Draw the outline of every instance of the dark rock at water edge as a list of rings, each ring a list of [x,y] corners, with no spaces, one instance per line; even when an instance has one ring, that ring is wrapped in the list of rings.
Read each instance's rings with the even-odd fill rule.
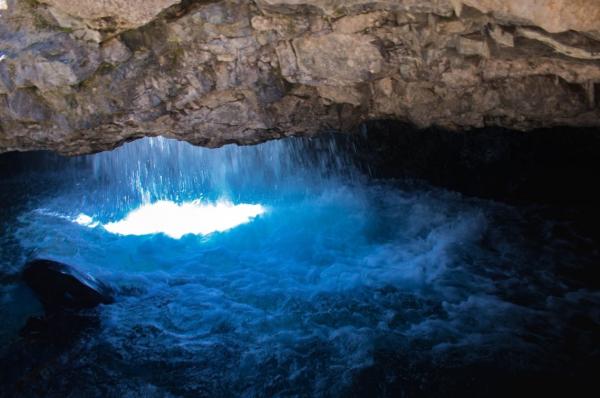
[[[49,260],[38,259],[30,262],[26,265],[23,274],[24,280],[39,298],[47,312],[53,312],[64,309],[73,310],[92,308],[102,304],[110,304],[114,301],[112,288],[88,274],[80,271],[73,267],[65,264]]]
[[[518,204],[527,203],[578,206],[586,205],[594,209],[600,198],[599,190],[595,189],[596,170],[600,169],[600,130],[596,128],[564,128],[542,129],[523,132],[492,128],[455,132],[437,128],[419,129],[407,124],[389,120],[381,120],[363,124],[361,137],[350,142],[356,154],[356,162],[366,168],[372,177],[386,179],[414,179],[424,181],[434,186],[456,191],[466,195]]]
[[[100,304],[110,304],[114,301],[112,288],[88,274],[66,264],[50,260],[36,259],[26,264],[22,276],[24,281],[34,292],[44,306],[45,315],[30,317],[20,332],[20,337],[5,349],[0,359],[0,397],[9,396],[46,396],[45,391],[37,389],[35,385],[41,379],[46,383],[52,383],[54,372],[60,372],[62,358],[66,355],[76,355],[77,342],[85,335],[95,333],[101,324],[97,311],[89,311]]]
[[[95,333],[100,326],[100,320],[97,314],[88,312],[58,311],[43,316],[30,318],[20,332],[20,338],[7,347],[0,359],[0,397],[36,397],[47,396],[46,391],[38,386],[40,382],[45,385],[55,382],[60,382],[60,378],[55,379],[55,375],[61,372],[63,357],[77,356],[77,342],[85,335]]]

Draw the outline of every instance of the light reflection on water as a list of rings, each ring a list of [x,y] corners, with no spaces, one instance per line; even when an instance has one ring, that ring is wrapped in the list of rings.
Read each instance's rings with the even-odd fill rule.
[[[115,285],[120,293],[117,302],[100,310],[101,328],[65,356],[68,366],[60,368],[61,376],[72,381],[70,388],[80,395],[145,391],[150,395],[203,396],[337,395],[348,392],[364,370],[379,366],[383,352],[396,367],[404,355],[409,363],[440,367],[449,361],[455,365],[484,364],[522,368],[565,366],[556,354],[571,326],[567,320],[576,315],[598,323],[598,313],[587,309],[599,307],[600,295],[564,280],[558,285],[554,273],[570,250],[553,242],[552,223],[541,223],[543,232],[531,241],[528,228],[531,221],[520,210],[439,190],[370,180],[355,169],[350,154],[340,151],[334,139],[309,140],[293,139],[271,142],[254,147],[230,146],[212,151],[165,139],[144,139],[114,151],[71,161],[56,177],[42,173],[54,189],[34,195],[10,231],[24,252],[73,264]],[[259,204],[269,210],[249,222],[211,234],[188,235],[175,231],[176,240],[164,234],[123,236],[109,233],[111,222],[124,219],[133,209],[167,201],[180,204],[199,199],[207,203]],[[590,346],[587,334],[580,333],[581,344],[569,355],[583,358]],[[4,289],[4,303],[16,303],[16,295]],[[377,383],[394,383],[394,377],[384,375]],[[406,373],[404,377],[417,379],[423,375]],[[94,221],[106,227],[88,228]]]
[[[125,236],[140,236],[158,234],[164,234],[174,239],[179,239],[187,234],[200,235],[206,235],[216,232],[224,232],[243,224],[250,222],[255,218],[265,213],[265,208],[259,204],[234,204],[230,202],[222,201],[215,203],[203,203],[198,200],[179,204],[171,201],[162,200],[154,203],[146,203],[128,213],[123,219],[101,225],[108,232]],[[92,228],[98,228],[100,224],[91,217],[82,213],[73,221],[78,224]]]

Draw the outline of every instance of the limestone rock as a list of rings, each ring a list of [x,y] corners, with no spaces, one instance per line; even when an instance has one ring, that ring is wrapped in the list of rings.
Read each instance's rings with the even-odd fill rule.
[[[504,0],[460,0],[465,4],[487,13],[491,13],[504,20],[513,22],[515,21],[538,26],[549,32],[563,32],[569,30],[585,32],[600,32],[600,2],[593,0],[564,0],[542,1]]]
[[[121,30],[135,28],[146,24],[152,20],[162,11],[172,5],[180,2],[180,0],[82,0],[75,1],[66,0],[42,0],[42,2],[47,4],[56,9],[61,13],[84,20],[91,28],[98,29],[108,29],[106,28]]]
[[[329,16],[337,16],[341,13],[356,11],[360,11],[377,6],[390,9],[424,13],[429,12],[434,12],[439,15],[450,16],[453,12],[452,6],[448,0],[430,0],[426,1],[418,0],[381,0],[377,1],[369,0],[257,0],[257,3],[266,9],[279,11],[283,11],[301,7],[318,9],[321,12]]]
[[[59,87],[69,86],[78,83],[77,77],[69,65],[60,61],[53,61],[37,56],[31,54],[27,54],[19,59],[14,65],[14,82],[15,86],[21,88],[34,86],[43,91]]]
[[[477,55],[486,58],[490,58],[490,50],[488,45],[485,40],[477,40],[471,39],[464,37],[459,37],[457,44],[457,49],[460,54],[469,56],[473,55]]]
[[[347,87],[325,86],[318,86],[319,96],[334,103],[343,104],[350,104],[357,107],[361,105],[364,99],[364,97],[360,91],[354,87]]]
[[[378,48],[373,44],[374,38],[367,35],[352,35],[332,33],[326,35],[296,39],[292,43],[296,59],[297,68],[293,68],[293,61],[285,58],[280,59],[280,64],[291,63],[284,69],[289,72],[283,76],[290,82],[317,85],[321,84],[339,86],[370,80],[373,76],[381,71],[383,58]]]
[[[344,33],[348,34],[361,32],[371,28],[375,28],[380,26],[386,18],[389,18],[389,13],[379,11],[381,12],[374,12],[344,17],[336,21],[333,25],[333,30],[338,33]]]
[[[0,79],[0,95],[4,94],[8,94],[9,93],[9,89],[6,86],[1,78]]]
[[[519,1],[479,0],[218,0],[211,1],[143,0],[68,1],[64,0],[9,1],[0,12],[0,151],[48,149],[67,154],[80,154],[110,149],[126,141],[145,135],[162,135],[212,147],[230,143],[249,144],[293,134],[311,135],[323,130],[348,130],[369,119],[395,119],[425,127],[434,125],[458,130],[484,126],[498,126],[519,129],[555,126],[600,126],[600,33],[598,27],[600,4],[594,0]]]
[[[50,109],[40,96],[36,92],[34,89],[17,89],[6,96],[6,111],[8,116],[25,123],[32,122],[42,122],[46,120],[50,117]]]
[[[131,52],[121,41],[116,38],[113,38],[104,43],[101,48],[102,58],[105,62],[115,65],[122,63],[128,60],[132,56]]]
[[[502,27],[498,25],[494,25],[489,29],[490,37],[501,46],[510,47],[514,47],[514,36],[509,32],[505,31]]]

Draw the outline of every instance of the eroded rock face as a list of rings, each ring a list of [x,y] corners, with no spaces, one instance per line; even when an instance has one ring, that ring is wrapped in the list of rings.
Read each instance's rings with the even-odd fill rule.
[[[383,64],[383,57],[374,42],[376,38],[368,35],[330,33],[314,37],[301,38],[282,43],[282,48],[278,54],[280,63],[286,67],[282,71],[282,75],[288,82],[299,83],[316,86],[328,85],[345,87],[370,80],[380,72]]]
[[[542,1],[536,0],[532,1],[514,0],[454,0],[453,2],[459,9],[461,3],[475,8],[486,13],[491,13],[496,17],[511,22],[522,22],[540,27],[549,32],[557,33],[569,30],[600,33],[600,6],[596,0],[562,0]]]
[[[146,135],[164,135],[211,147],[233,142],[248,144],[292,134],[313,134],[323,130],[348,130],[370,119],[395,119],[424,127],[434,125],[452,129],[497,126],[524,129],[562,125],[600,127],[600,3],[594,0],[517,1],[475,0],[254,0],[188,0],[24,1],[8,0],[0,10],[0,151],[50,149],[68,154],[87,153],[111,148],[127,140]]]
[[[56,18],[58,23],[65,28],[79,20],[93,29],[101,30],[106,29],[112,31],[117,31],[136,28],[145,24],[151,21],[161,12],[170,6],[180,2],[181,0],[81,0],[74,1],[69,0],[40,0],[40,2],[52,6],[48,9]]]

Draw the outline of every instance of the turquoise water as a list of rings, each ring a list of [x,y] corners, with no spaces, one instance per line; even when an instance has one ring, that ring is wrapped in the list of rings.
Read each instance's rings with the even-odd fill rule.
[[[568,380],[581,374],[581,368],[597,362],[600,292],[577,275],[596,261],[597,251],[580,249],[587,241],[569,230],[569,225],[544,217],[534,211],[466,197],[417,183],[372,180],[354,165],[351,151],[339,149],[336,138],[288,139],[252,147],[196,148],[184,143],[158,138],[137,141],[111,152],[67,160],[47,155],[28,171],[0,180],[3,201],[0,316],[6,320],[0,335],[6,348],[18,340],[17,332],[29,315],[41,311],[31,293],[17,281],[19,269],[28,257],[45,257],[72,264],[115,286],[117,302],[97,309],[100,326],[82,337],[39,372],[32,384],[47,396],[241,396],[439,395],[469,386],[478,392],[491,390],[522,371],[552,377],[555,372]],[[223,232],[184,235],[177,240],[165,234],[125,235],[110,232],[103,226],[126,218],[133,209],[160,201],[208,205],[217,203],[261,205],[264,211]],[[94,223],[76,222],[82,214]],[[490,368],[489,374],[471,371]]]

